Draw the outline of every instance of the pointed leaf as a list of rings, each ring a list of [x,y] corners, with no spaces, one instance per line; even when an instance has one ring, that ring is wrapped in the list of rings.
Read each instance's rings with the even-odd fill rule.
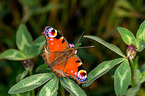
[[[30,71],[27,70],[23,71],[23,72],[18,74],[16,78],[17,83],[18,82],[24,78],[29,72]]]
[[[47,73],[45,72],[50,73],[51,71],[51,69],[47,67],[49,66],[46,64],[41,64],[41,65],[37,67],[36,72],[43,72]]]
[[[133,36],[132,32],[125,28],[119,27],[117,29],[121,35],[122,38],[124,42],[128,45],[134,44],[136,47],[136,39],[134,35]]]
[[[84,85],[83,83],[83,87],[87,87],[88,86],[94,81],[101,76],[108,72],[111,68],[120,63],[125,59],[123,58],[119,58],[117,59],[116,59],[108,61],[103,62],[100,64],[95,68],[88,74],[88,79],[86,83]]]
[[[44,86],[41,90],[39,96],[57,96],[58,84],[58,80],[59,80],[55,75],[48,83],[44,85]]]
[[[15,49],[9,49],[0,54],[0,59],[4,59],[15,60],[23,60],[27,59],[25,55],[21,52]]]
[[[141,52],[145,47],[145,41],[140,41],[139,45],[140,43],[139,48],[139,50],[137,51]]]
[[[141,81],[140,79],[140,84],[145,82],[145,70],[142,74]]]
[[[128,89],[125,95],[126,96],[136,96],[137,93],[141,86],[139,83],[136,87],[130,88]]]
[[[142,72],[145,72],[145,62],[140,68],[141,73]]]
[[[30,49],[32,45],[32,38],[25,25],[23,24],[21,24],[18,29],[16,35],[16,43],[20,51],[21,50],[28,58],[30,54]]]
[[[42,52],[45,42],[46,41],[44,36],[41,36],[39,37],[33,42],[31,51],[30,58],[32,58],[39,55],[41,52],[42,54]]]
[[[138,43],[138,44],[139,50],[141,45],[140,42],[145,42],[145,20],[140,26],[137,32],[136,36]]]
[[[61,83],[64,88],[71,94],[74,96],[87,96],[83,90],[73,81],[70,79],[64,78],[60,78]]]
[[[114,77],[114,81],[115,91],[117,96],[123,96],[126,92],[130,82],[131,78],[131,70],[130,69],[128,60],[126,60],[116,69]]]
[[[45,74],[41,74],[33,75],[22,80],[16,84],[10,89],[8,93],[10,94],[14,94],[28,91],[32,90],[40,86],[49,80],[55,75],[51,73],[43,73]]]
[[[98,42],[105,46],[119,55],[123,57],[125,57],[125,56],[120,49],[116,46],[105,41],[99,37],[95,36],[84,35],[86,36],[83,37],[88,38],[89,38]]]
[[[139,69],[135,69],[137,70],[134,70],[134,75],[135,79],[134,80],[134,84],[137,85],[140,83],[140,78],[141,80],[142,75]]]

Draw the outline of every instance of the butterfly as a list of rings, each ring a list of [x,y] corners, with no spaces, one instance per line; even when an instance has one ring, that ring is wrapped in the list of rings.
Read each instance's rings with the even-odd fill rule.
[[[76,54],[75,46],[73,44],[69,44],[65,38],[55,29],[49,26],[48,25],[42,33],[45,36],[46,42],[44,46],[43,53],[41,55],[45,62],[50,68],[53,73],[55,73],[57,77],[61,77],[70,78],[68,77],[72,78],[78,82],[78,84],[85,83],[86,83],[87,79],[87,73],[85,69],[81,60]]]

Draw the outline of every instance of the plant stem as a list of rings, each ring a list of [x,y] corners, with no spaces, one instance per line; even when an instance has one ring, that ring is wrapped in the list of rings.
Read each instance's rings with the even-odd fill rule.
[[[135,87],[134,82],[135,82],[134,77],[134,65],[133,61],[129,61],[131,62],[131,75],[132,73],[131,79],[131,83],[132,87]]]
[[[61,84],[61,96],[65,96],[65,94],[64,91],[65,93],[63,86]]]
[[[35,96],[35,90],[30,91],[32,92],[32,96]]]
[[[32,95],[33,96],[35,96],[35,90],[33,90],[31,91]],[[30,70],[29,73],[30,76],[32,76],[32,70]]]
[[[32,76],[32,71],[29,71],[29,75]]]

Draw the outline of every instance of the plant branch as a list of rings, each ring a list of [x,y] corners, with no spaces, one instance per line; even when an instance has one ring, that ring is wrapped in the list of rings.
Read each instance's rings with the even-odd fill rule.
[[[132,76],[131,77],[131,83],[132,87],[135,87],[134,82],[135,82],[134,77],[135,77],[134,74],[134,65],[133,61],[130,60],[131,64],[131,72]]]

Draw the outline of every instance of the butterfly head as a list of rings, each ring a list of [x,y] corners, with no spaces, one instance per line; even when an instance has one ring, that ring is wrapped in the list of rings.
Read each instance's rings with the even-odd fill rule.
[[[69,45],[71,48],[75,48],[75,45],[73,44],[69,44]],[[77,50],[76,49],[74,53],[77,54]]]
[[[44,32],[41,33],[48,37],[55,37],[57,34],[57,30],[56,30],[53,28],[49,26],[46,26]]]

